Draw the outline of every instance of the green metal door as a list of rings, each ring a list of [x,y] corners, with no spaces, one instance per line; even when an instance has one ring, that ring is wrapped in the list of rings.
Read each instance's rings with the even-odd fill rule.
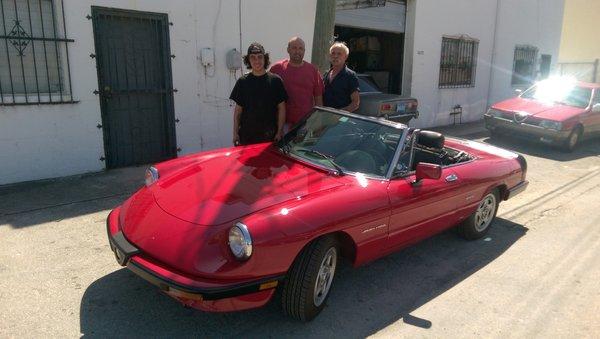
[[[99,84],[98,94],[100,98],[107,168],[113,168],[155,162],[174,157],[176,153],[176,148],[173,106],[173,92],[171,71],[168,22],[167,15],[96,7],[92,7],[92,12]]]

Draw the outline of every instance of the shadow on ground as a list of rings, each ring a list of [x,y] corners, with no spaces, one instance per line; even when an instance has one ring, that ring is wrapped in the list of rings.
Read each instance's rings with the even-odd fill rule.
[[[143,185],[145,166],[139,166],[86,175],[42,181],[32,182],[0,187],[0,225],[8,225],[14,228],[21,228],[59,220],[62,220],[113,208],[121,203]]]
[[[578,146],[574,151],[570,153],[560,150],[560,148],[556,146],[552,146],[519,138],[512,138],[509,136],[504,135],[497,137],[489,137],[483,141],[486,143],[494,145],[503,148],[512,150],[524,154],[548,159],[558,161],[566,162],[588,157],[596,156],[600,155],[600,139],[598,138],[588,140],[581,143]]]
[[[411,312],[453,287],[501,255],[526,233],[527,227],[498,218],[486,238],[471,242],[463,240],[450,231],[440,234],[414,246],[355,270],[348,265],[342,265],[335,281],[327,307],[314,321],[304,324],[287,319],[281,313],[277,302],[272,302],[262,309],[226,314],[212,314],[185,308],[148,283],[126,269],[120,269],[92,283],[85,292],[80,305],[80,319],[81,333],[87,337],[168,337],[183,336],[206,337],[332,337],[363,337],[373,334],[397,321],[427,329],[437,325],[429,320],[411,316]]]

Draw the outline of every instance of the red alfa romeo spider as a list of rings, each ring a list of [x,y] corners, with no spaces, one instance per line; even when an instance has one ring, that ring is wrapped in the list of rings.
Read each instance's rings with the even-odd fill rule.
[[[522,156],[502,149],[472,141],[446,138],[439,133],[409,128],[403,124],[317,107],[313,113],[295,127],[278,143],[229,148],[185,156],[150,167],[146,174],[146,185],[108,216],[107,225],[109,242],[118,262],[186,305],[203,310],[220,312],[241,310],[264,306],[279,289],[283,311],[290,316],[305,321],[312,319],[324,308],[339,261],[343,257],[357,266],[386,255],[456,225],[459,234],[468,239],[477,239],[486,234],[495,216],[500,201],[509,199],[526,188],[526,161]]]

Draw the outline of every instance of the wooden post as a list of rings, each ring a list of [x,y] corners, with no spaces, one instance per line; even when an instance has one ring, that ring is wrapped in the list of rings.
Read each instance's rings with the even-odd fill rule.
[[[333,43],[333,38],[335,22],[335,18],[336,0],[317,0],[314,32],[311,62],[318,67],[321,72],[326,72],[329,68],[328,54],[330,45]]]

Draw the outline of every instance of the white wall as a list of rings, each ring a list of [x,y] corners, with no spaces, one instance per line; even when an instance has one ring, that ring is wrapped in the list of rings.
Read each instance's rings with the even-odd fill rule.
[[[563,0],[457,0],[449,2],[434,0],[409,0],[407,23],[414,19],[414,39],[413,46],[406,46],[407,54],[412,47],[412,64],[405,65],[411,71],[411,79],[405,76],[404,83],[406,92],[419,99],[419,110],[421,114],[418,120],[414,120],[411,125],[418,127],[428,127],[451,124],[453,120],[449,113],[452,107],[460,104],[463,108],[463,122],[479,120],[487,109],[488,101],[493,102],[510,97],[515,92],[510,84],[512,71],[514,48],[516,44],[531,44],[537,46],[540,54],[551,54],[555,63],[559,47]],[[479,41],[475,86],[470,88],[438,89],[441,42],[444,35],[451,36],[466,35]],[[497,6],[500,8],[496,33],[494,32]],[[407,27],[407,44],[410,44],[410,23]],[[493,75],[491,65],[494,48],[495,50]],[[496,36],[496,43],[494,47],[494,36]]]
[[[285,47],[289,38],[295,35],[303,37],[307,45],[306,56],[310,57],[313,36],[316,0],[291,1],[269,0],[240,1],[236,0],[170,0],[64,0],[68,37],[76,41],[68,45],[74,98],[78,104],[0,107],[0,184],[64,176],[104,170],[105,166],[99,159],[104,153],[102,131],[95,126],[101,122],[99,99],[92,93],[98,86],[95,63],[88,55],[94,52],[92,22],[84,17],[91,13],[91,5],[152,12],[167,13],[174,25],[170,27],[171,51],[177,57],[172,60],[173,86],[179,90],[174,95],[175,116],[181,121],[176,125],[177,144],[182,150],[181,154],[231,145],[232,108],[228,98],[236,78],[242,74],[238,71],[234,76],[225,66],[225,53],[233,48],[240,48],[239,6],[241,2],[242,22],[242,52],[252,40],[262,42],[274,61],[286,57]],[[215,52],[215,68],[205,73],[199,59],[199,50],[210,46]]]
[[[564,0],[501,0],[497,30],[496,51],[494,59],[495,66],[492,76],[492,81],[489,101],[490,105],[496,102],[514,96],[514,90],[521,87],[511,85],[514,51],[515,45],[531,45],[538,48],[538,58],[543,54],[548,54],[552,56],[551,60],[553,67],[558,61],[563,20]]]

